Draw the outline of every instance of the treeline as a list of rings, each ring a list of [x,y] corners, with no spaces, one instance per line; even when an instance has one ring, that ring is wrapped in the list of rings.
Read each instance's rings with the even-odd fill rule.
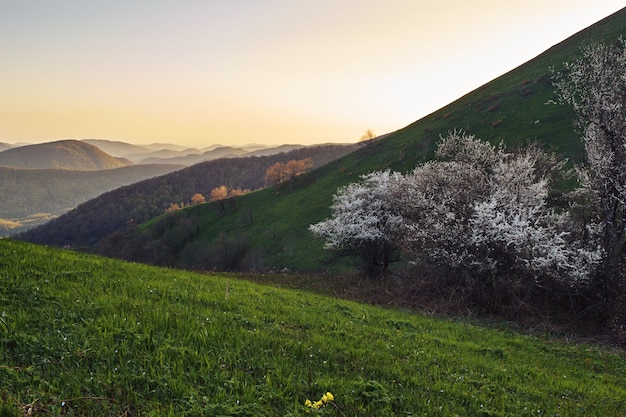
[[[229,189],[255,190],[265,186],[265,176],[268,168],[277,163],[287,164],[290,160],[299,160],[312,159],[314,167],[318,167],[356,150],[356,145],[329,144],[308,147],[270,156],[221,159],[198,164],[163,176],[144,181],[114,190],[82,204],[75,209],[44,225],[21,234],[17,237],[35,243],[78,248],[92,247],[109,234],[127,230],[151,218],[162,214],[173,204],[181,204],[189,202],[192,196],[197,193],[207,196],[211,195],[211,191],[223,185]]]

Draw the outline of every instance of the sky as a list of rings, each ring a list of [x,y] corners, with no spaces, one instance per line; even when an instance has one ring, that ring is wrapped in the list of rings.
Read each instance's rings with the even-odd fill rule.
[[[398,130],[540,54],[553,45],[624,7],[624,0],[208,0],[109,0],[105,1],[29,0],[0,3],[0,143],[34,143],[65,139],[99,138],[141,144],[164,142],[190,146],[261,144],[306,144],[357,141],[369,128],[379,135]]]

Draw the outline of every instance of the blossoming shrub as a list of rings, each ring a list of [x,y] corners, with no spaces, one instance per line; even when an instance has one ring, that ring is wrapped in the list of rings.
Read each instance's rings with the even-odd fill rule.
[[[339,189],[334,198],[334,202],[331,208],[333,214],[331,218],[310,226],[309,230],[315,235],[325,240],[324,248],[344,254],[357,255],[362,259],[365,273],[370,276],[381,276],[391,262],[395,260],[398,249],[399,235],[403,227],[403,217],[397,213],[394,202],[386,198],[390,188],[402,178],[400,174],[388,171],[374,172],[363,176],[360,182],[350,184]]]
[[[588,279],[600,259],[601,251],[594,246],[586,247],[571,237],[571,223],[567,210],[557,210],[547,204],[553,181],[566,176],[563,163],[534,146],[513,153],[458,132],[453,132],[441,141],[437,154],[440,159],[420,166],[404,177],[406,182],[391,197],[399,202],[405,221],[405,246],[422,265],[445,269],[454,276],[466,279],[474,286],[485,286],[496,295],[505,292],[517,293],[529,290],[547,279],[575,285]]]
[[[626,256],[626,158],[626,39],[621,38],[612,44],[593,43],[583,47],[579,59],[565,64],[562,71],[554,74],[553,83],[560,101],[571,105],[577,117],[576,123],[581,132],[585,151],[586,183],[594,204],[594,220],[601,235],[600,243],[604,251],[599,272],[591,282],[589,293],[598,296],[599,314],[611,313],[620,324],[621,329],[626,328],[626,275],[624,267]]]
[[[413,262],[432,272],[443,272],[457,282],[469,283],[470,287],[488,289],[493,295],[509,292],[518,296],[546,283],[569,286],[584,285],[595,270],[602,256],[597,234],[590,228],[586,229],[585,240],[577,238],[581,228],[569,213],[567,195],[561,195],[562,207],[552,207],[549,203],[554,183],[568,176],[564,162],[534,146],[514,152],[508,152],[501,146],[497,147],[455,130],[440,141],[436,159],[417,167],[410,173],[375,172],[363,177],[360,183],[351,184],[339,190],[332,207],[333,217],[310,227],[314,233],[325,238],[327,249],[347,248],[362,249],[372,245],[378,247],[383,243],[389,247],[402,249]]]

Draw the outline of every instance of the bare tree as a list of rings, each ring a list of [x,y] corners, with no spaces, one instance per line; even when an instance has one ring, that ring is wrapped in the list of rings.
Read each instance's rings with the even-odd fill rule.
[[[365,142],[373,139],[376,138],[376,135],[373,130],[369,129],[367,129],[365,133],[360,137],[359,142]]]

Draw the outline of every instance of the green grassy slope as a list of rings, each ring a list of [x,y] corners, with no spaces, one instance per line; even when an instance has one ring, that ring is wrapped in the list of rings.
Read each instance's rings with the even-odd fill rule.
[[[250,247],[247,253],[253,266],[279,270],[286,268],[299,271],[336,270],[346,265],[338,264],[332,254],[323,251],[321,242],[315,241],[307,230],[307,226],[328,217],[332,196],[339,186],[358,180],[359,175],[387,168],[406,172],[431,156],[438,138],[453,129],[462,129],[480,138],[494,142],[504,141],[507,145],[522,146],[530,141],[536,141],[574,161],[580,160],[582,153],[579,137],[573,126],[573,113],[568,107],[549,103],[556,98],[551,83],[550,67],[561,68],[564,61],[574,60],[582,45],[597,40],[616,41],[626,28],[626,8],[548,50],[536,58],[463,97],[438,111],[347,156],[300,178],[277,193],[269,189],[243,197],[222,213],[216,205],[203,205],[175,215],[165,222],[151,221],[150,239],[145,232],[140,239],[137,234],[119,248],[118,257],[129,252],[129,248],[158,247],[165,255],[160,258],[161,262],[177,265],[187,266],[187,254],[196,250],[218,245],[220,238],[247,240]],[[199,232],[189,235],[176,230],[180,225],[177,219],[183,219],[199,227]],[[138,259],[155,263],[157,256],[138,255]]]
[[[334,394],[336,404],[346,416],[451,415],[514,416],[552,415],[617,416],[626,412],[626,358],[620,353],[597,347],[570,344],[517,335],[509,331],[429,318],[404,312],[388,310],[299,291],[271,288],[219,275],[205,275],[146,266],[0,239],[0,415],[27,415],[265,416],[308,415],[303,405],[306,399],[317,400],[328,390]],[[325,415],[342,415],[330,404]]]

